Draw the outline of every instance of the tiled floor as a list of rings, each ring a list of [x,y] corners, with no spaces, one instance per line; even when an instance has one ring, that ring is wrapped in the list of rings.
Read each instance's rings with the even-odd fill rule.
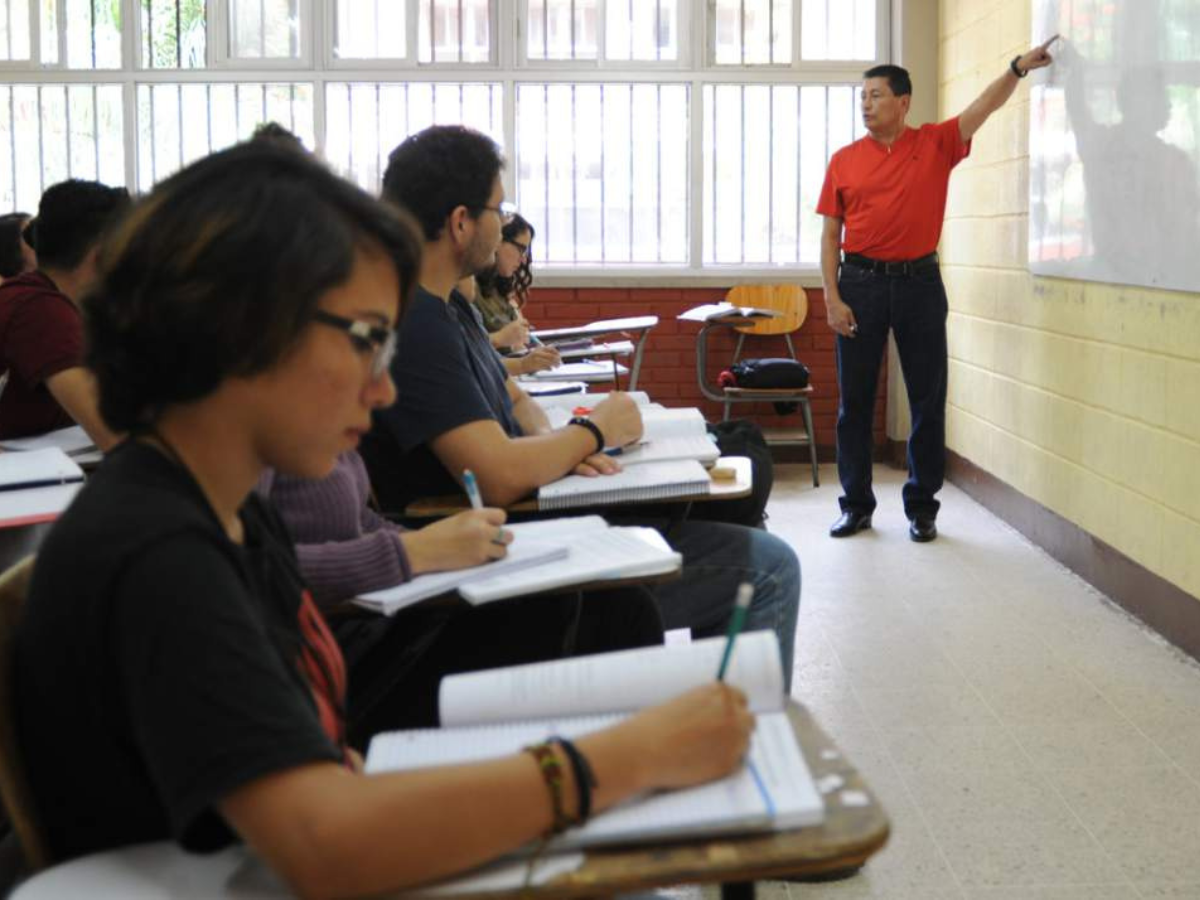
[[[909,542],[899,500],[902,472],[876,468],[878,508],[874,530],[838,541],[826,535],[837,511],[836,472],[823,466],[821,489],[812,489],[806,466],[780,466],[770,509],[770,529],[789,540],[801,557],[804,579],[793,694],[809,706],[880,796],[893,821],[891,843],[854,879],[827,885],[762,884],[758,895],[773,900],[888,898],[892,900],[1175,900],[1200,897],[1200,669],[951,485],[943,491],[938,540],[925,546]]]

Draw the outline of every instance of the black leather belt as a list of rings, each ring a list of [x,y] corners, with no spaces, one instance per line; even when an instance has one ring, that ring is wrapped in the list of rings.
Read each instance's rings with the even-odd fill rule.
[[[877,274],[892,276],[909,276],[918,271],[938,265],[938,254],[934,252],[916,259],[907,261],[888,261],[876,260],[859,254],[849,253],[844,254],[842,264],[867,270]]]

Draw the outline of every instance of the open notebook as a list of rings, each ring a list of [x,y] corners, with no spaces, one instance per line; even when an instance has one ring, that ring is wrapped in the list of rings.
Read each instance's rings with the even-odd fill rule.
[[[613,505],[702,496],[711,492],[711,479],[702,464],[694,459],[667,461],[651,461],[628,466],[616,474],[597,476],[568,475],[538,489],[537,501],[539,510],[554,510]]]
[[[60,448],[54,446],[36,450],[0,452],[0,527],[16,527],[52,521],[68,506],[82,485],[84,475],[80,466]]]
[[[548,343],[572,337],[593,336],[630,330],[643,330],[654,327],[659,321],[658,316],[642,316],[600,320],[583,325],[553,329],[538,329],[531,334],[539,340]]]
[[[692,308],[680,314],[676,318],[680,320],[701,322],[729,318],[743,318],[749,320],[765,318],[776,318],[782,314],[777,311],[763,308],[738,306],[725,302],[713,304],[706,304]]]
[[[576,737],[612,725],[639,709],[663,701],[714,678],[724,646],[723,637],[686,644],[648,648],[458,675],[442,680],[439,714],[445,728],[385,733],[372,739],[366,762],[367,772],[402,770],[490,759],[507,754],[553,735]],[[788,829],[821,823],[825,809],[784,709],[783,679],[777,640],[772,632],[750,632],[738,639],[727,678],[746,693],[758,721],[743,768],[726,778],[696,787],[641,796],[595,816],[585,826],[567,831],[550,843],[553,850],[612,843]]]
[[[638,527],[610,527],[599,515],[537,521],[506,526],[515,534],[506,559],[458,571],[423,575],[396,587],[363,594],[354,603],[388,615],[424,599],[456,590],[463,599],[474,605],[587,583],[677,572],[682,561],[656,530]]]

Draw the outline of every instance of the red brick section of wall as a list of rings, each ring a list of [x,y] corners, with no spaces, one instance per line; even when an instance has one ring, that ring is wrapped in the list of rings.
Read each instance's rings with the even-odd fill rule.
[[[681,312],[696,305],[722,301],[727,289],[715,288],[664,289],[654,288],[541,288],[533,287],[525,313],[535,327],[552,328],[584,323],[600,319],[652,314],[659,316],[660,324],[650,333],[638,387],[666,406],[699,406],[712,422],[721,419],[722,405],[703,398],[697,384],[695,347],[699,324],[674,319]],[[792,336],[798,357],[809,368],[814,389],[812,407],[818,447],[824,459],[833,459],[837,402],[836,372],[834,336],[827,326],[822,290],[808,289],[809,314],[801,329]],[[766,427],[801,427],[800,413],[780,417],[769,404],[736,404],[732,415],[750,418]],[[710,383],[733,355],[736,338],[732,330],[710,336]],[[782,337],[748,338],[742,356],[787,357],[787,347]],[[875,447],[885,447],[885,374],[882,370],[874,422]]]

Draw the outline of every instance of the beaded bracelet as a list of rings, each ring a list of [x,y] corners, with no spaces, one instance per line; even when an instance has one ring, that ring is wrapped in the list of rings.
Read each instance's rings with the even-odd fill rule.
[[[558,834],[578,823],[566,814],[563,805],[563,773],[561,765],[549,742],[545,742],[538,744],[524,747],[522,752],[527,752],[535,759],[550,796],[552,808],[553,823],[545,836]]]

